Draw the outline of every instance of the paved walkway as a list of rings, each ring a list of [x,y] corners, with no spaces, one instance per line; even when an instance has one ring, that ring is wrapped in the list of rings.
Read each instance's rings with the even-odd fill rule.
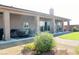
[[[76,46],[79,46],[79,41],[75,40],[70,40],[62,39],[58,37],[56,37],[54,38],[57,43],[57,48],[61,50],[66,49],[69,55],[76,55],[76,53],[74,49]]]
[[[67,39],[62,39],[58,37],[53,38],[56,39],[54,40],[60,44],[71,46],[76,47],[74,46],[79,46],[79,40],[67,40],[69,39],[65,40]]]

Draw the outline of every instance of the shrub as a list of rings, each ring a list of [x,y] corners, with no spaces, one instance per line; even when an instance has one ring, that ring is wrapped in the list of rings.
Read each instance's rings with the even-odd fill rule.
[[[34,43],[35,45],[35,49],[37,53],[38,54],[42,54],[40,53],[46,52],[52,50],[52,47],[56,46],[51,44],[55,43],[54,42],[53,37],[53,35],[46,32],[45,33],[41,33],[37,35],[36,35]]]
[[[79,31],[77,27],[73,27],[72,30],[74,32],[75,32]]]
[[[29,43],[25,45],[24,48],[25,51],[31,51],[35,50],[35,46],[34,43]]]

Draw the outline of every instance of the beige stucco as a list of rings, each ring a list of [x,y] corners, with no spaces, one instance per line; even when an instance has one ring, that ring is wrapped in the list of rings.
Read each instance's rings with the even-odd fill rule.
[[[3,23],[4,27],[3,25],[4,32],[4,36],[5,40],[10,40],[10,13],[8,11],[4,11],[6,12],[3,12]]]

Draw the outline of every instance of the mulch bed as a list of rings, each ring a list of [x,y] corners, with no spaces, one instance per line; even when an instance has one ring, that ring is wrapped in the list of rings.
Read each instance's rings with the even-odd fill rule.
[[[22,55],[55,55],[55,53],[52,49],[52,51],[41,53],[43,54],[36,54],[36,52],[34,51],[22,51]]]
[[[30,51],[22,50],[21,54],[24,55],[68,55],[68,54],[67,50],[60,50],[54,49],[56,50],[52,50],[48,52],[45,52],[41,54],[36,54],[36,52],[34,51]]]

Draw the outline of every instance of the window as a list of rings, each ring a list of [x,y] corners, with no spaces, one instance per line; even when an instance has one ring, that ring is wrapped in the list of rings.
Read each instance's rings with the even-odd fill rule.
[[[43,33],[44,29],[44,21],[40,21],[40,31],[42,31]]]
[[[28,22],[24,22],[23,27],[25,29],[29,28],[29,23]]]
[[[29,34],[29,30],[30,32],[29,28],[30,29],[29,27],[29,23],[28,22],[24,22],[23,27],[23,31],[25,31],[25,34]]]
[[[47,25],[48,29],[46,30],[50,31],[50,22],[47,22]]]

